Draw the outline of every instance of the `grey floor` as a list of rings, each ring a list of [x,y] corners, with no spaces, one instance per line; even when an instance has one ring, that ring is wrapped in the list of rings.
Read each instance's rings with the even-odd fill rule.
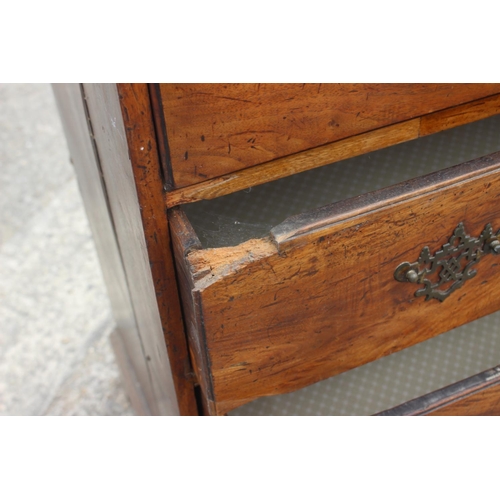
[[[114,326],[97,258],[51,89],[49,84],[0,84],[0,415],[132,415],[133,411],[124,392],[108,338]]]

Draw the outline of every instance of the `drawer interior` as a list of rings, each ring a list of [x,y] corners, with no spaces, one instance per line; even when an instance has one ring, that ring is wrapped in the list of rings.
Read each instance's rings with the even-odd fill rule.
[[[216,248],[236,245],[253,238],[260,238],[268,234],[270,230],[290,216],[353,197],[447,168],[500,150],[500,114],[486,119],[415,140],[315,169],[215,199],[184,205],[183,209],[198,236],[203,248]]]
[[[442,388],[500,364],[500,313],[495,313],[406,349],[292,393],[260,398],[228,413],[232,416],[250,416],[267,415],[271,416],[306,415],[358,416],[375,414]]]

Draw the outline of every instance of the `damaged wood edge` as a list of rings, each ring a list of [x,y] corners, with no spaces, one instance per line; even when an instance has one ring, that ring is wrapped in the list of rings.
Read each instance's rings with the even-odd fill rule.
[[[217,281],[239,271],[252,262],[276,253],[278,249],[275,242],[270,236],[258,239],[248,240],[234,247],[202,248],[201,244],[182,207],[176,207],[168,211],[173,234],[176,241],[176,254],[183,255],[185,263],[188,269],[194,290],[201,291]]]
[[[185,212],[181,207],[176,207],[168,210],[168,218],[176,236],[178,239],[183,251],[185,257],[188,253],[194,250],[198,250],[202,249],[202,245]]]
[[[389,203],[394,206],[411,199],[415,199],[430,193],[439,191],[451,185],[458,186],[472,178],[479,179],[500,167],[500,153],[496,153],[401,183],[322,207],[288,218],[282,223],[271,229],[271,235],[280,253],[288,246],[296,243],[297,238],[326,229],[337,223],[359,216],[375,212],[386,207]]]
[[[178,205],[215,198],[272,181],[298,173],[395,145],[496,115],[500,113],[500,93],[495,95],[452,107],[402,122],[384,127],[274,160],[169,192],[166,197],[167,209]]]
[[[443,388],[406,402],[395,407],[376,414],[376,416],[415,416],[432,414],[460,401],[470,397],[480,392],[500,385],[500,365],[455,383]]]
[[[187,257],[194,274],[197,278],[194,283],[196,291],[202,291],[218,281],[242,271],[247,266],[254,262],[278,253],[278,249],[276,244],[270,236],[262,238],[248,240],[234,247],[227,247],[204,249],[191,252]]]
[[[500,152],[484,157],[369,193],[338,202],[291,217],[270,230],[270,235],[263,238],[248,240],[236,246],[204,249],[201,244],[184,211],[179,207],[169,210],[174,237],[179,238],[177,252],[183,255],[194,289],[202,291],[217,281],[241,271],[251,263],[275,254],[286,256],[286,250],[292,247],[308,243],[312,237],[319,238],[322,231],[330,231],[332,226],[384,209],[389,205],[394,206],[441,190],[452,185],[458,187],[472,178],[476,180],[500,167]]]
[[[207,346],[200,298],[195,289],[195,282],[198,274],[191,264],[188,257],[192,252],[201,251],[201,245],[197,236],[183,211],[180,207],[168,211],[168,216],[171,232],[175,263],[179,279],[179,284],[182,301],[182,309],[187,335],[190,356],[195,375],[201,390],[203,410],[212,415],[214,410],[213,382],[210,368],[211,363]]]
[[[206,337],[201,296],[202,291],[212,284],[230,274],[239,271],[252,262],[277,252],[276,246],[269,237],[261,240],[250,240],[236,247],[231,247],[211,249],[202,249],[199,240],[182,208],[178,207],[168,211],[176,264],[180,279],[181,295],[183,299],[183,309],[191,357],[196,376],[201,389],[203,410],[210,415],[217,415],[227,413],[224,409],[219,409],[214,399],[214,392],[210,353],[206,341]]]

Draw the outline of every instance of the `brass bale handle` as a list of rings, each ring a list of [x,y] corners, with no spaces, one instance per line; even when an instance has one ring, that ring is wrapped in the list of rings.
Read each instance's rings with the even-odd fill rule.
[[[424,246],[416,263],[403,262],[399,265],[394,273],[394,277],[397,281],[423,285],[425,286],[414,293],[416,297],[425,296],[425,300],[436,299],[442,302],[452,293],[463,286],[466,281],[474,277],[478,271],[472,267],[479,262],[484,255],[491,253],[500,255],[500,232],[494,233],[491,224],[487,224],[481,235],[477,239],[465,233],[464,223],[460,222],[447,243],[432,256],[428,246]],[[429,278],[437,274],[433,281]]]

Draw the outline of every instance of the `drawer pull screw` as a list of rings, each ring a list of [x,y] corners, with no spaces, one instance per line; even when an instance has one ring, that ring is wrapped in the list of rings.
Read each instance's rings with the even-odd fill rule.
[[[411,270],[406,273],[406,277],[408,281],[412,283],[416,283],[418,280],[418,274],[416,271],[412,270]]]
[[[452,293],[463,286],[466,281],[474,277],[478,271],[472,267],[479,262],[483,256],[489,253],[500,254],[500,232],[494,234],[491,224],[487,224],[480,236],[476,238],[465,233],[464,223],[460,222],[448,242],[432,255],[428,246],[424,246],[416,263],[404,262],[398,266],[394,274],[396,281],[425,285],[414,293],[416,297],[425,296],[425,300],[436,299],[442,302]],[[435,275],[433,280],[430,278]]]

